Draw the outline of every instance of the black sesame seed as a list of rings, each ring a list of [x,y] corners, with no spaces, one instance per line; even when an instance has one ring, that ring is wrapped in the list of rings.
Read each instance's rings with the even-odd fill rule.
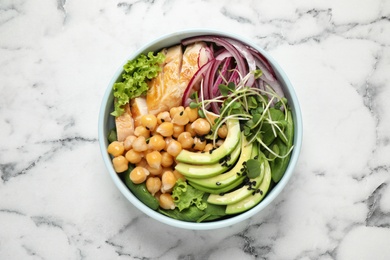
[[[257,154],[254,158],[255,160],[258,159],[258,155]]]
[[[219,186],[222,184],[220,182],[216,182],[216,185]]]
[[[195,146],[195,142],[193,145],[192,143],[192,148],[196,147]]]
[[[180,114],[180,116],[182,116],[184,111],[181,111]]]
[[[161,122],[165,122],[165,120],[163,119],[161,119]]]

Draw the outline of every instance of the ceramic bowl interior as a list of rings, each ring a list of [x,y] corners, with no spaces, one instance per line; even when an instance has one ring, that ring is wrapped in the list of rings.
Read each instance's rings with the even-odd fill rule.
[[[255,44],[250,40],[234,34],[219,31],[204,29],[191,29],[177,32],[165,35],[145,45],[125,59],[122,65],[113,76],[108,85],[102,101],[99,115],[98,130],[99,143],[104,162],[111,178],[116,186],[129,202],[144,213],[156,220],[175,227],[194,230],[207,230],[221,228],[233,225],[249,218],[261,211],[271,203],[282,191],[287,184],[292,175],[298,159],[301,148],[303,131],[302,126],[302,118],[298,100],[294,89],[287,76],[275,60],[264,50]],[[294,133],[294,147],[289,164],[283,177],[261,202],[253,208],[241,214],[225,219],[202,223],[187,222],[173,219],[163,215],[151,209],[138,200],[120,179],[114,169],[109,155],[106,151],[108,145],[107,136],[109,130],[113,128],[115,124],[114,119],[110,114],[113,110],[113,100],[112,85],[119,80],[123,70],[122,66],[129,60],[136,58],[139,54],[159,50],[165,47],[180,43],[180,41],[186,38],[201,35],[214,35],[228,37],[239,40],[245,44],[258,50],[269,62],[282,86],[286,98],[287,98],[292,111],[295,130]]]

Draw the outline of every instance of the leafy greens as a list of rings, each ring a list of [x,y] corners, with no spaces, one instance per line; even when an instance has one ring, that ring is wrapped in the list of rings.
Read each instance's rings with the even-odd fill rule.
[[[130,99],[146,94],[148,89],[147,80],[150,80],[157,76],[161,69],[161,65],[165,59],[165,55],[159,51],[155,56],[153,52],[149,52],[147,55],[143,54],[139,55],[136,59],[130,60],[123,66],[124,71],[121,76],[123,81],[118,82],[113,85],[113,93],[115,100],[114,111],[110,114],[117,117],[123,114],[124,110],[123,106],[129,103]]]

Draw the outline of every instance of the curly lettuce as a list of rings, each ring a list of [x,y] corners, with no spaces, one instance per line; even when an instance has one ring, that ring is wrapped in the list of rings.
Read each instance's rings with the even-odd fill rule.
[[[121,76],[122,80],[118,82],[113,85],[113,93],[115,100],[114,111],[110,114],[117,117],[123,114],[124,110],[123,106],[127,104],[133,98],[145,95],[148,89],[147,81],[152,79],[156,77],[161,70],[161,65],[165,59],[165,55],[159,51],[155,56],[153,52],[149,52],[147,55],[143,54],[139,55],[136,59],[130,60],[123,66],[124,71]]]
[[[179,210],[179,211],[183,211],[183,210],[188,208],[193,205],[195,205],[199,210],[203,210],[207,208],[207,203],[202,199],[204,194],[205,193],[201,191],[196,189],[191,186],[190,186],[184,181],[180,179],[176,182],[176,184],[172,192],[172,197],[174,200],[175,204]]]

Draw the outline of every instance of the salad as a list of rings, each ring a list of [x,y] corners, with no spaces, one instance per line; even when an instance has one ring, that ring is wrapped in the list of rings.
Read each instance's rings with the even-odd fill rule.
[[[153,52],[142,54],[124,64],[122,76],[113,86],[114,110],[111,114],[115,119],[115,128],[109,132],[107,151],[111,156],[114,169],[133,194],[148,207],[174,219],[193,222],[203,222],[226,218],[246,211],[257,205],[281,179],[288,165],[293,147],[294,124],[290,107],[274,71],[264,56],[256,50],[234,39],[217,36],[205,35],[184,39],[181,43]]]

